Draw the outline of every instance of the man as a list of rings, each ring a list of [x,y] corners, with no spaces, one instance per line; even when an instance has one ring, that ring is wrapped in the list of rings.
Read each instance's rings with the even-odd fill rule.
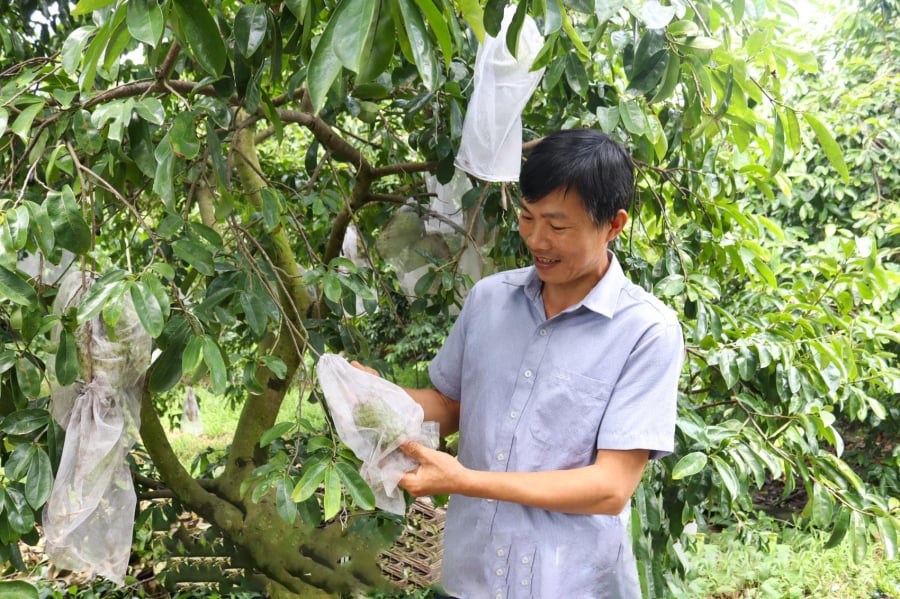
[[[439,421],[443,435],[460,430],[458,458],[410,442],[403,450],[421,464],[399,483],[413,495],[451,494],[445,528],[442,573],[444,590],[453,597],[622,598],[641,597],[636,567],[629,540],[629,504],[648,460],[668,455],[673,448],[677,387],[683,356],[682,332],[673,312],[626,278],[608,246],[626,226],[634,182],[633,165],[625,150],[605,134],[591,130],[565,130],[549,135],[532,150],[521,172],[520,233],[534,260],[530,267],[496,274],[475,284],[447,340],[430,365],[429,374],[435,389],[409,389],[410,395],[423,406],[426,420]]]

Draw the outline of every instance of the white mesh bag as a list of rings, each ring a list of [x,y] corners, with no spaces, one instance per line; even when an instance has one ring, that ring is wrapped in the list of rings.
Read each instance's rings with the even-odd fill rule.
[[[543,44],[543,40],[533,19],[527,15],[521,29],[515,58],[506,46],[506,32],[516,9],[512,4],[506,8],[501,28],[496,38],[487,36],[477,52],[474,76],[474,89],[467,108],[460,145],[455,161],[457,167],[484,181],[518,181],[521,163],[522,129],[521,114],[541,79],[544,69],[530,70]]]
[[[424,422],[423,408],[414,401],[404,389],[389,381],[356,368],[339,355],[325,353],[317,364],[317,374],[339,437],[363,463],[359,472],[375,494],[377,508],[403,516],[406,510],[404,495],[396,486],[405,473],[416,468],[418,463],[404,454],[399,448],[404,443],[414,441],[431,448],[437,448],[438,426],[436,422]]]
[[[135,513],[136,497],[126,456],[138,436],[141,384],[150,363],[151,339],[141,325],[129,296],[125,293],[122,313],[111,334],[99,316],[82,325],[75,334],[81,368],[78,381],[70,385],[60,386],[51,375],[51,414],[67,430],[59,469],[43,517],[47,556],[57,567],[103,576],[119,585],[123,584],[130,554]],[[61,284],[54,305],[55,313],[60,314],[77,305],[90,283],[83,286],[81,272],[68,274]]]

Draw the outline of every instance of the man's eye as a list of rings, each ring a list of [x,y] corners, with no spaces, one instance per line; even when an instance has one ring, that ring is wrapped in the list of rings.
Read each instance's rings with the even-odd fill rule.
[[[551,229],[554,231],[563,231],[568,229],[570,227],[563,227],[555,226],[551,225]]]

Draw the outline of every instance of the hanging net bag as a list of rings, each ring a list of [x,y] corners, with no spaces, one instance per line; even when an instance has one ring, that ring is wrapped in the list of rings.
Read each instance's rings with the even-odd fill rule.
[[[424,422],[423,408],[414,401],[404,389],[391,382],[353,367],[343,357],[333,354],[324,354],[317,364],[317,375],[339,437],[363,463],[359,473],[372,489],[376,499],[376,507],[400,515],[405,514],[406,506],[404,495],[396,486],[405,473],[416,468],[418,463],[398,449],[404,443],[414,441],[433,449],[438,445],[438,425],[434,422]]]
[[[129,296],[125,293],[121,313],[116,323],[109,327],[99,315],[82,324],[75,333],[79,364],[78,380],[69,385],[59,385],[51,372],[51,414],[67,432],[60,465],[43,517],[47,556],[57,567],[105,577],[121,586],[127,570],[134,524],[136,497],[126,456],[138,436],[141,386],[151,358],[151,339],[141,325]],[[91,281],[84,285],[82,273],[74,272],[63,279],[54,303],[54,313],[61,315],[78,306]]]
[[[477,53],[474,71],[474,87],[466,112],[460,145],[455,161],[456,166],[481,180],[496,182],[518,181],[520,171],[522,150],[522,127],[521,114],[541,79],[544,69],[530,70],[544,42],[533,19],[527,16],[520,30],[516,56],[511,55],[506,43],[506,33],[517,7],[508,6],[497,37],[486,36]]]

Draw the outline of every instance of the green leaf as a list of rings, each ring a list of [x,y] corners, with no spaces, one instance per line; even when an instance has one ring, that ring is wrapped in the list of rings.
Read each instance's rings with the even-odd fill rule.
[[[181,369],[184,374],[189,375],[195,371],[202,361],[203,337],[192,335],[188,340],[181,358]]]
[[[6,580],[0,582],[0,598],[5,599],[39,599],[38,591],[34,586],[27,582],[19,580]]]
[[[0,265],[0,297],[4,298],[22,306],[29,307],[36,305],[37,301],[37,295],[33,287],[18,274]]]
[[[339,20],[340,12],[345,9],[347,2],[342,2],[335,11],[335,15],[330,19],[324,31],[318,40],[311,56],[307,73],[307,85],[314,114],[320,112],[324,106],[327,94],[342,68],[341,62],[337,56],[334,49],[335,39],[335,30]]]
[[[280,438],[290,431],[294,429],[295,423],[286,421],[278,423],[265,432],[261,437],[259,441],[260,447],[267,447],[273,440]]]
[[[165,321],[161,307],[156,297],[148,286],[143,281],[137,281],[130,284],[130,295],[140,322],[147,333],[154,339],[158,337],[162,333]]]
[[[357,73],[361,70],[367,58],[366,53],[368,43],[375,30],[377,19],[377,9],[379,4],[378,0],[342,0],[340,8],[336,12],[334,18],[335,22],[334,39],[340,40],[334,47],[334,53],[345,68]]]
[[[279,379],[284,380],[287,374],[287,366],[281,359],[275,356],[263,356],[259,359],[271,373]]]
[[[484,42],[486,32],[484,22],[484,10],[478,0],[459,0],[455,4],[465,20],[480,43]]]
[[[740,485],[736,474],[731,466],[718,456],[714,455],[711,458],[716,469],[732,500],[735,501],[740,498]]]
[[[172,244],[173,251],[176,255],[194,268],[201,274],[205,276],[212,276],[215,272],[213,256],[212,252],[204,245],[199,242],[187,239],[181,239]]]
[[[267,315],[265,307],[255,294],[247,291],[242,291],[239,295],[239,301],[244,311],[247,323],[257,338],[261,338],[265,334],[267,325]]]
[[[619,103],[619,115],[623,125],[628,132],[635,136],[640,136],[644,134],[646,130],[646,119],[640,105],[634,100],[627,100],[623,98]]]
[[[115,269],[107,272],[94,282],[87,291],[79,303],[77,310],[77,323],[83,324],[101,312],[109,298],[115,293],[119,292],[123,281],[127,273],[119,269]]]
[[[114,3],[117,0],[80,0],[71,12],[71,16],[77,16],[89,14],[96,10]]]
[[[505,11],[507,4],[506,0],[487,0],[483,13],[483,22],[486,34],[496,38],[500,32]]]
[[[49,498],[52,490],[53,478],[51,461],[44,449],[33,446],[35,450],[35,454],[30,463],[27,473],[27,478],[25,486],[25,497],[29,505],[36,510],[42,507]]]
[[[845,183],[849,183],[849,171],[842,152],[829,131],[815,116],[809,113],[805,113],[804,118],[811,126],[817,138],[829,161],[838,172]]]
[[[769,177],[773,177],[776,173],[780,171],[784,162],[785,136],[783,123],[780,113],[775,111],[775,123],[772,144],[769,157],[768,171]]]
[[[182,363],[183,353],[185,349],[185,345],[175,345],[177,346],[167,348],[158,356],[149,369],[148,385],[151,392],[156,393],[162,393],[171,389],[180,382],[182,375]]]
[[[50,423],[50,415],[48,411],[44,409],[30,408],[18,410],[8,415],[0,421],[0,430],[9,435],[27,435],[45,427]]]
[[[560,0],[546,0],[544,10],[543,35],[546,37],[559,31],[562,25],[562,8],[560,5]]]
[[[234,31],[236,47],[243,56],[248,57],[252,56],[265,40],[267,30],[268,18],[266,5],[258,4],[245,4],[239,10],[235,18]]]
[[[657,85],[666,71],[670,54],[667,49],[661,49],[649,57],[644,57],[640,70],[634,73],[625,91],[633,97],[646,94],[655,89]],[[643,47],[642,43],[639,48]]]
[[[374,98],[387,96],[390,92],[389,88],[376,83],[370,83],[388,68],[393,57],[396,44],[396,31],[392,15],[386,0],[381,0],[379,9],[374,34],[370,36],[370,42],[367,46],[366,57],[360,66],[353,94],[359,97]],[[360,93],[367,90],[367,94]]]
[[[324,480],[329,464],[327,460],[318,456],[313,458],[309,458],[303,463],[302,476],[294,488],[291,497],[292,501],[299,503],[304,501],[313,495]]]
[[[154,97],[142,98],[134,104],[134,111],[144,120],[155,125],[162,125],[166,120],[165,109],[160,100]]]
[[[63,386],[71,384],[75,382],[79,373],[79,367],[77,351],[74,335],[66,329],[61,331],[58,347],[55,358],[55,372],[58,383]]]
[[[204,361],[209,369],[212,392],[220,395],[224,393],[227,387],[228,377],[225,361],[221,350],[215,340],[209,336],[204,336],[203,341],[203,353]]]
[[[132,37],[153,47],[159,43],[164,29],[164,17],[162,9],[157,0],[129,0],[127,5],[126,20],[128,30]]]
[[[334,303],[339,303],[343,292],[339,277],[334,273],[328,272],[324,274],[322,279],[325,296]]]
[[[200,144],[196,129],[196,115],[192,112],[179,112],[175,117],[169,136],[173,151],[178,158],[189,160],[195,159],[199,152]]]
[[[366,510],[372,510],[375,506],[375,497],[373,491],[360,475],[357,469],[350,464],[343,462],[337,462],[335,466],[341,480],[355,504],[361,509]]]
[[[266,232],[272,232],[281,222],[282,202],[277,192],[268,187],[264,187],[261,191],[262,208],[263,222]]]
[[[29,105],[20,112],[10,127],[11,131],[22,139],[26,144],[29,140],[29,135],[33,122],[36,117],[44,108],[44,102],[40,101]]]
[[[16,378],[20,388],[27,397],[35,399],[39,397],[41,393],[42,373],[38,367],[32,360],[25,356],[20,356],[16,362]]]
[[[221,76],[224,71],[227,57],[225,44],[215,21],[202,0],[173,0],[174,13],[177,24],[182,36],[181,42],[197,61],[203,70],[217,78]]]
[[[678,480],[683,479],[698,473],[705,469],[708,462],[708,458],[706,454],[702,452],[693,452],[686,455],[680,459],[673,469],[672,474],[672,480]]]
[[[896,559],[898,554],[897,548],[898,542],[898,531],[892,519],[888,517],[880,517],[876,519],[876,524],[882,544],[884,548],[884,553],[886,561],[891,561]]]
[[[430,36],[427,31],[421,13],[412,0],[397,0],[410,42],[413,58],[425,88],[429,91],[434,91],[438,78],[438,70],[434,59]]]
[[[830,549],[836,547],[840,544],[847,532],[850,522],[850,509],[845,506],[840,505],[837,509],[837,513],[831,535],[824,545],[824,549]]]
[[[339,512],[341,505],[341,484],[340,477],[334,466],[329,465],[326,471],[324,483],[325,485],[323,507],[323,517],[327,520],[333,519]]]
[[[296,504],[291,499],[291,487],[292,481],[289,476],[285,475],[276,483],[276,510],[281,518],[289,524],[293,524],[297,517],[298,511]]]
[[[85,254],[91,249],[92,239],[92,231],[82,216],[72,189],[67,185],[58,193],[52,193],[47,196],[44,205],[54,233],[55,244],[77,255]]]
[[[435,270],[430,270],[419,278],[415,285],[414,292],[417,297],[424,297],[428,296],[438,274]]]
[[[431,29],[434,34],[443,55],[446,67],[449,68],[453,55],[453,46],[448,23],[444,16],[432,0],[414,0],[424,15]]]

